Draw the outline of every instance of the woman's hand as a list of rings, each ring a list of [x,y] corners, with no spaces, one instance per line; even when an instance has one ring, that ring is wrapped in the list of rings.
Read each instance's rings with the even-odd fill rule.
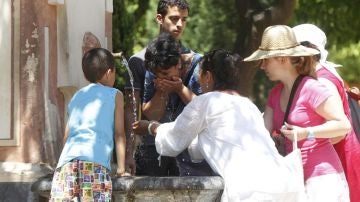
[[[148,134],[148,126],[150,123],[150,121],[145,120],[141,120],[139,121],[135,121],[132,125],[133,132],[137,135],[144,135]]]
[[[307,136],[308,132],[306,128],[302,128],[294,125],[291,125],[285,122],[285,124],[281,127],[280,132],[287,138],[291,140],[295,139],[294,138],[294,133],[296,130],[297,140],[299,141],[307,138]]]

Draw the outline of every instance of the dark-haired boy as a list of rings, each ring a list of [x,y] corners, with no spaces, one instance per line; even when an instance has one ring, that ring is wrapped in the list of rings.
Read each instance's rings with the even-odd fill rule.
[[[129,140],[128,142],[127,153],[127,168],[132,170],[133,175],[136,167],[136,175],[163,176],[171,175],[174,176],[179,175],[176,163],[175,158],[171,157],[162,157],[160,163],[159,161],[155,146],[154,137],[148,135],[142,136],[142,142],[136,150],[135,155],[136,165],[132,157],[133,145]],[[132,56],[129,60],[129,66],[134,77],[134,83],[135,99],[137,106],[133,105],[133,101],[131,89],[130,78],[126,78],[125,95],[126,102],[125,111],[125,126],[128,141],[130,138],[131,130],[131,125],[134,120],[133,110],[135,106],[137,110],[141,110],[141,105],[143,101],[145,76],[146,70],[144,66],[144,57],[146,49],[145,47],[144,49]],[[166,32],[171,34],[179,42],[186,26],[186,22],[190,9],[186,0],[160,0],[157,9],[156,21],[160,26],[160,33]],[[182,58],[184,58],[183,64],[196,64],[200,56],[199,54],[196,54],[189,49],[181,45],[181,54],[183,54]],[[184,70],[190,67],[184,65]],[[145,119],[148,117],[137,117],[140,118]]]

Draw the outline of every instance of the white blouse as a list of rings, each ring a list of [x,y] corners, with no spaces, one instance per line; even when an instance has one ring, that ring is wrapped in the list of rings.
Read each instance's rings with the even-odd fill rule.
[[[274,192],[277,196],[281,193],[299,189],[294,184],[298,184],[296,177],[292,177],[294,172],[277,151],[268,131],[265,127],[262,115],[256,106],[247,98],[228,94],[220,92],[209,92],[193,99],[184,109],[174,122],[161,124],[157,129],[156,142],[156,148],[159,154],[166,156],[176,156],[188,147],[197,135],[198,137],[198,148],[213,170],[223,177],[225,185],[222,201],[256,200],[269,199]]]

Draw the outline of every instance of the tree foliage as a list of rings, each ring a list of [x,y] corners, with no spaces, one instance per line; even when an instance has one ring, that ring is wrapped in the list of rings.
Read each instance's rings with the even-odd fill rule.
[[[191,48],[200,52],[205,52],[212,49],[223,48],[233,51],[244,57],[248,56],[253,51],[259,46],[262,32],[268,26],[274,24],[286,24],[290,19],[295,2],[294,0],[225,0],[221,1],[211,0],[206,1],[202,0],[194,0],[190,2],[192,9],[188,26],[183,38],[183,42],[188,43]],[[240,82],[238,88],[241,93],[246,96],[251,96],[256,101],[258,105],[262,105],[264,100],[264,94],[271,84],[266,80],[261,72],[256,76],[258,63],[250,63],[242,69],[242,78],[239,78]],[[256,84],[253,89],[254,82]],[[256,77],[256,82],[253,81]],[[254,91],[257,93],[252,93]]]
[[[348,46],[340,48],[336,46],[332,46],[330,50],[330,54],[332,55],[331,59],[343,65],[343,67],[338,68],[338,71],[346,81],[349,85],[355,85],[360,88],[360,42],[352,44]]]
[[[203,53],[216,48],[223,48],[234,51],[245,57],[258,48],[263,30],[269,25],[280,24],[294,25],[302,23],[314,23],[327,33],[331,60],[342,64],[347,67],[340,70],[345,79],[354,82],[360,79],[359,70],[360,62],[358,58],[359,52],[360,27],[357,9],[360,5],[360,0],[351,1],[347,0],[340,1],[334,0],[315,0],[311,1],[303,0],[224,0],[220,1],[214,0],[188,0],[191,8],[186,30],[181,42],[197,52]],[[159,33],[159,27],[155,21],[157,1],[135,0],[119,0],[114,2],[113,29],[113,46],[115,51],[123,51],[129,56],[143,47]],[[269,89],[272,85],[264,75],[257,67],[258,63],[251,63],[244,68],[243,75],[239,89],[244,95],[251,97],[261,109]]]
[[[299,0],[295,13],[295,17],[292,22],[293,24],[308,23],[312,23],[320,27],[327,35],[327,48],[329,51],[329,60],[330,60],[343,65],[343,67],[338,69],[338,70],[346,82],[357,84],[360,88],[360,61],[359,57],[360,47],[360,27],[359,12],[360,0],[344,0],[340,1],[336,0],[317,0],[311,1],[303,0]]]
[[[135,39],[137,35],[133,33],[139,33],[139,28],[143,27],[146,22],[144,17],[146,13],[149,9],[149,1],[145,0],[118,0],[114,1],[113,24],[113,52],[122,52],[125,57],[132,54],[132,50],[135,45],[136,47]],[[122,65],[121,59],[117,59],[116,62],[117,71],[117,75],[115,86],[120,89],[122,89],[124,84],[124,76],[127,72],[125,66]]]
[[[234,7],[234,0],[226,0],[222,1],[212,0],[205,1],[201,0],[195,0],[189,1],[191,7],[190,16],[188,21],[186,30],[183,37],[183,43],[190,47],[197,52],[204,53],[212,49],[219,48],[223,48],[232,50],[233,46],[236,36],[236,22],[238,19],[236,16],[236,11]]]
[[[305,0],[298,0],[293,21],[294,24],[307,23],[312,23],[318,26],[327,34],[329,45],[335,45],[339,47],[349,46],[350,44],[359,42],[360,36],[360,25],[359,14],[360,0],[344,0],[340,1],[336,0],[315,0],[311,1]]]

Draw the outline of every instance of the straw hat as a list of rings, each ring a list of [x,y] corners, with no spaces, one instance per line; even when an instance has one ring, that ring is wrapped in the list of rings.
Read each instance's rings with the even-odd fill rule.
[[[273,26],[270,26],[265,29],[263,34],[261,44],[257,51],[256,51],[248,57],[243,60],[246,61],[251,61],[264,59],[273,57],[290,56],[309,56],[319,54],[319,51],[311,48],[308,48],[299,44],[292,29],[285,25],[277,25]]]

